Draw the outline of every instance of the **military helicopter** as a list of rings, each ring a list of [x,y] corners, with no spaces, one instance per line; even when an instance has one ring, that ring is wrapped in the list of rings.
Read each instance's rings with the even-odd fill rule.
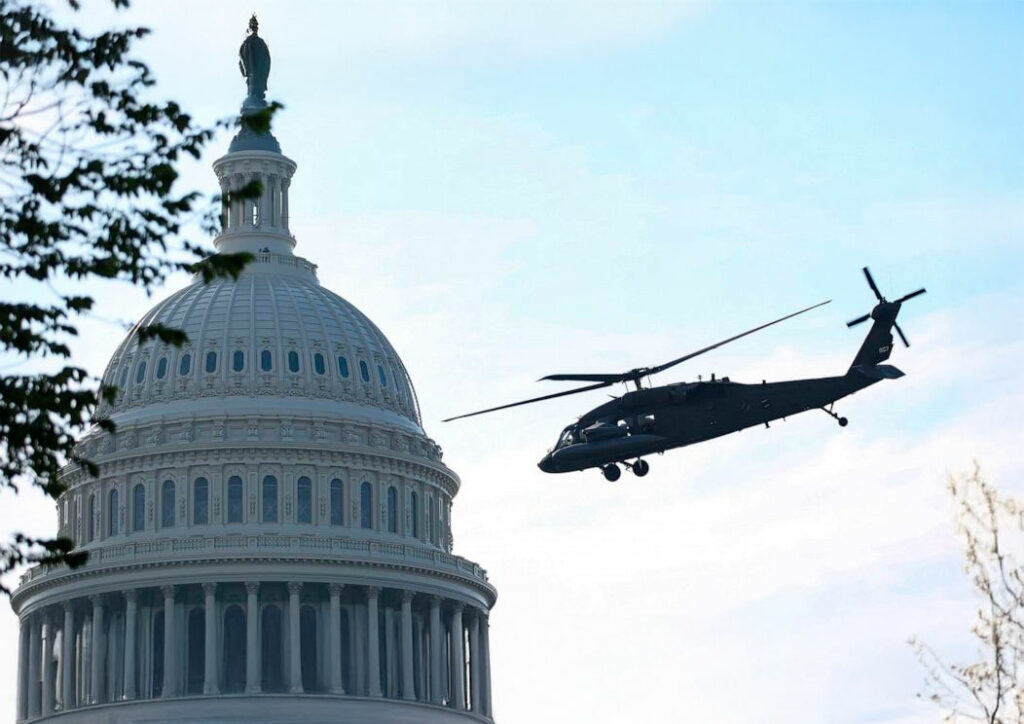
[[[896,319],[903,302],[927,292],[924,287],[892,301],[885,300],[866,266],[862,269],[866,279],[878,302],[870,312],[847,323],[848,327],[874,320],[850,368],[840,376],[745,385],[712,375],[710,381],[683,382],[654,387],[643,387],[642,380],[726,344],[829,303],[829,299],[654,367],[638,367],[623,373],[565,374],[548,375],[540,380],[592,382],[592,384],[448,418],[445,422],[610,386],[620,383],[632,383],[636,388],[587,412],[562,431],[553,447],[537,466],[546,473],[563,473],[599,467],[607,480],[615,482],[621,475],[620,464],[642,478],[651,469],[644,456],[698,443],[757,425],[813,409],[821,409],[845,428],[849,420],[833,411],[835,401],[885,379],[897,379],[905,374],[894,366],[881,364],[891,356],[894,328],[905,346],[910,346]]]

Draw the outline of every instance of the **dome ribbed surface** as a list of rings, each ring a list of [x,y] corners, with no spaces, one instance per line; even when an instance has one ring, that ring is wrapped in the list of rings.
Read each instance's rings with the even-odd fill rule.
[[[158,304],[140,320],[114,354],[103,377],[103,384],[118,387],[117,399],[100,411],[109,415],[188,398],[258,396],[263,403],[274,404],[267,397],[335,399],[400,415],[420,429],[420,420],[414,389],[398,354],[378,327],[353,305],[317,283],[313,265],[298,257],[259,254],[237,280],[219,279],[205,285],[200,279]],[[186,332],[189,341],[179,349],[152,339],[140,343],[138,328],[156,323]]]

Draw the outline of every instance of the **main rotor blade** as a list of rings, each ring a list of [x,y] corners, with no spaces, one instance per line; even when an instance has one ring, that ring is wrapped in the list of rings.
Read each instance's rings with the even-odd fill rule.
[[[848,328],[857,325],[866,321],[872,317],[869,313],[848,322],[847,323]]]
[[[583,381],[602,382],[612,384],[623,379],[623,374],[611,374],[596,373],[592,374],[559,374],[549,375],[541,378],[537,381],[543,381],[547,380],[556,381]]]
[[[876,297],[880,303],[884,299],[877,286],[867,266],[863,267],[863,272],[867,280],[867,282],[874,293]]]
[[[824,305],[830,303],[831,299],[798,311],[754,328],[691,353],[652,368],[641,370],[644,376],[656,374],[661,372],[684,361],[688,360],[746,336]]]
[[[576,388],[542,396],[486,409],[457,416],[443,420],[443,422],[447,422],[509,408],[578,393],[610,386],[613,382],[602,382],[597,384]]]
[[[894,322],[894,327],[903,343],[905,347],[909,348],[909,343],[903,332],[897,323]]]
[[[920,295],[926,293],[926,288],[921,288],[902,297],[895,301],[898,303],[901,303],[915,297]]]

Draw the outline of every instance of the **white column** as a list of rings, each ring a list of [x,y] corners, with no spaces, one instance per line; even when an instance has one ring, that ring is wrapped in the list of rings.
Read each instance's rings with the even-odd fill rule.
[[[246,627],[246,693],[259,693],[261,689],[260,675],[258,662],[257,634],[259,621],[258,598],[259,582],[249,582],[245,584],[247,593]]]
[[[442,674],[443,659],[442,655],[443,639],[441,626],[440,611],[441,598],[435,595],[430,598],[430,629],[429,633],[430,665],[430,701],[435,704],[443,703]]]
[[[368,695],[374,697],[382,696],[380,680],[380,664],[378,599],[381,589],[373,586],[366,588],[367,602],[367,645]]]
[[[31,621],[31,633],[29,653],[28,702],[28,718],[39,717],[40,707],[41,702],[40,695],[41,653],[41,632],[39,614],[34,614]]]
[[[64,617],[62,639],[61,679],[62,685],[62,696],[61,707],[63,711],[67,711],[75,707],[74,696],[74,648],[75,628],[74,609],[71,601],[63,601],[63,607]]]
[[[17,702],[17,721],[25,720],[28,715],[30,655],[31,626],[27,616],[20,619]]]
[[[218,666],[220,659],[218,655],[217,639],[216,592],[216,583],[204,583],[202,587],[204,592],[205,604],[204,679],[204,695],[214,695],[219,693],[219,675]]]
[[[137,592],[134,588],[124,591],[126,606],[124,652],[124,699],[128,700],[135,699],[137,695],[136,688],[136,645],[137,623]]]
[[[345,694],[342,679],[341,625],[340,614],[340,596],[344,587],[343,584],[330,584],[330,623],[329,628],[330,642],[329,646],[330,658],[330,680],[329,689],[330,693],[339,694]]]
[[[302,693],[301,658],[300,616],[299,593],[303,584],[291,581],[288,585],[289,595],[289,610],[290,688],[290,693]]]
[[[481,666],[483,671],[482,676],[482,702],[483,708],[482,713],[489,718],[492,714],[489,636],[489,615],[481,610]]]
[[[413,632],[411,602],[415,595],[414,591],[404,590],[402,594],[401,601],[401,694],[403,699],[415,700],[413,654]]]
[[[52,661],[53,657],[53,645],[55,629],[53,622],[48,614],[44,614],[41,629],[41,661],[42,667],[41,682],[41,714],[45,716],[52,715],[54,708],[54,689]]]
[[[482,713],[481,699],[482,695],[481,677],[482,671],[480,657],[481,653],[480,638],[480,623],[478,609],[473,609],[473,614],[470,624],[470,686],[471,710],[477,713]]]
[[[452,694],[454,701],[454,709],[465,709],[465,672],[464,639],[462,615],[465,604],[455,601],[451,625],[451,655],[452,677]]]
[[[173,585],[160,587],[164,598],[164,640],[163,663],[163,683],[162,698],[170,698],[177,695],[177,639],[175,635],[176,612],[175,607],[175,589]]]
[[[102,703],[105,698],[104,674],[105,670],[104,664],[105,642],[103,633],[104,621],[104,609],[102,597],[94,594],[90,598],[92,605],[92,634],[91,693],[90,702],[95,703]]]

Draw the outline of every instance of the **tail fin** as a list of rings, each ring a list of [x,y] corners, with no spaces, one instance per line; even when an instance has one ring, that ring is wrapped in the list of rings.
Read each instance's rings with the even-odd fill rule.
[[[870,316],[874,321],[860,349],[852,363],[851,368],[861,366],[877,365],[889,359],[893,345],[893,338],[892,331],[900,306],[899,302],[881,302],[875,307]]]

